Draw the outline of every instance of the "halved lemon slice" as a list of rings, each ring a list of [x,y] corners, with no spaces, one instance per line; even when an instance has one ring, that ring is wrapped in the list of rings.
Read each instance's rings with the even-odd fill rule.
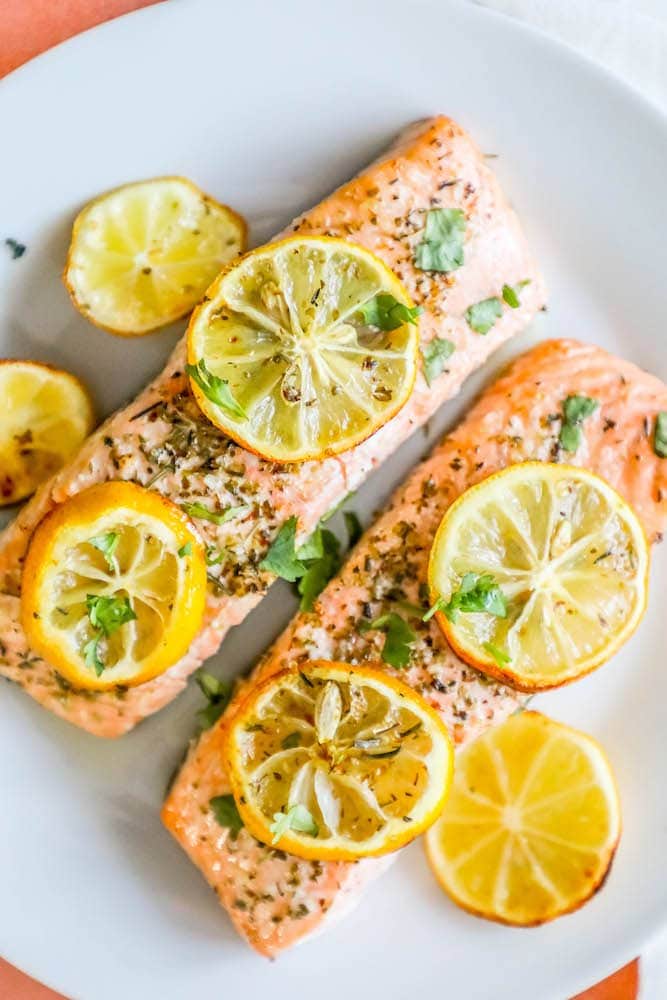
[[[635,512],[605,481],[585,469],[556,464],[531,462],[509,467],[465,492],[445,514],[434,541],[429,564],[429,584],[437,618],[450,644],[467,663],[524,691],[552,688],[570,682],[606,662],[632,634],[646,609],[650,549]]]
[[[90,397],[81,382],[69,373],[34,361],[0,360],[0,399],[3,405],[0,420],[0,506],[14,503],[28,496],[44,481],[60,469],[75,452],[94,425],[94,416]]]
[[[206,567],[203,547],[186,515],[171,502],[139,486],[124,482],[111,482],[90,487],[58,506],[40,523],[31,541],[23,572],[22,599],[22,623],[31,647],[78,688],[103,690],[119,685],[138,685],[162,673],[184,655],[202,623],[206,594]]]
[[[303,858],[347,860],[390,852],[412,840],[434,821],[443,806],[451,778],[453,751],[445,726],[425,701],[405,684],[379,670],[324,661],[317,661],[274,675],[252,691],[229,722],[225,742],[232,788],[241,817],[249,831],[258,839]]]
[[[417,369],[417,313],[402,285],[384,263],[365,249],[340,239],[317,237],[293,237],[251,252],[225,270],[208,291],[206,301],[193,313],[188,330],[189,375],[198,403],[211,422],[249,450],[276,462],[295,462],[322,458],[347,450],[371,435],[404,405],[412,391]]]
[[[439,819],[426,834],[425,847],[432,868],[443,889],[463,908],[486,918],[509,924],[527,926],[543,923],[582,906],[601,886],[609,870],[621,833],[620,807],[613,773],[603,750],[591,737],[533,712],[521,712],[476,740],[458,755],[451,794]]]
[[[213,200],[189,180],[179,177],[163,177],[125,185],[104,194],[89,203],[76,218],[63,279],[76,308],[95,324],[113,333],[125,336],[138,336],[148,333],[189,313],[222,267],[245,249],[246,227],[244,220],[228,207]]]

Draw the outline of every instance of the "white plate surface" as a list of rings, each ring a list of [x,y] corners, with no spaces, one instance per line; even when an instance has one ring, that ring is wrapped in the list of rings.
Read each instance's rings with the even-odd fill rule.
[[[124,181],[164,173],[186,174],[250,218],[253,242],[260,242],[364,164],[407,121],[443,110],[459,120],[491,154],[542,262],[551,290],[549,313],[510,348],[515,353],[540,336],[572,335],[600,343],[667,377],[664,320],[667,122],[635,94],[564,48],[499,16],[454,1],[420,5],[400,0],[337,0],[329,3],[194,0],[154,7],[91,31],[42,56],[0,84],[0,234],[26,242],[28,254],[14,262],[0,245],[0,355],[43,358],[73,369],[91,383],[102,413],[137,391],[166,355],[176,332],[136,342],[117,340],[90,326],[73,312],[59,280],[73,214],[90,196]],[[540,702],[544,709],[593,733],[607,748],[618,772],[626,831],[607,887],[581,912],[538,930],[519,931],[489,924],[460,913],[434,886],[418,844],[408,849],[352,916],[322,937],[269,964],[243,946],[197,871],[158,822],[164,785],[190,734],[200,697],[194,689],[118,743],[101,742],[52,717],[13,686],[2,685],[0,703],[0,951],[8,959],[76,1000],[177,1000],[217,996],[363,1000],[442,995],[466,999],[561,1000],[622,965],[667,918],[667,798],[663,790],[667,751],[664,593],[667,587],[665,552],[657,552],[650,611],[637,636],[602,672]],[[222,677],[248,667],[294,608],[288,589],[278,586],[246,625],[233,631],[212,666]],[[425,449],[421,432],[361,493],[356,504],[366,519]],[[431,439],[454,421],[501,360],[497,358],[433,424]]]

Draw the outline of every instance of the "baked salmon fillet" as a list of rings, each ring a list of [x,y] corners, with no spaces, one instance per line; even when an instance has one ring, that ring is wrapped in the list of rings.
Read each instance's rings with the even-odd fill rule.
[[[416,303],[424,308],[420,321],[422,347],[436,335],[456,345],[446,370],[428,386],[421,372],[409,402],[387,425],[355,449],[336,458],[294,466],[277,466],[243,450],[206,421],[191,396],[184,376],[185,342],[178,344],[162,374],[130,405],[110,418],[84,445],[77,458],[41,488],[0,537],[0,674],[19,684],[41,704],[63,718],[101,737],[117,737],[171,701],[185,686],[188,675],[217,650],[229,628],[241,622],[264,595],[273,578],[258,567],[284,521],[296,514],[302,538],[314,529],[320,517],[339,502],[460,388],[466,377],[501,344],[524,327],[545,302],[544,286],[518,222],[478,147],[460,127],[446,117],[438,117],[411,125],[383,157],[290,226],[287,232],[345,237],[374,251],[399,275]],[[161,676],[138,686],[102,692],[76,690],[47,663],[30,651],[20,625],[19,606],[22,566],[32,531],[51,508],[92,484],[111,479],[129,480],[151,488],[179,504],[203,502],[213,511],[247,504],[248,515],[220,527],[202,519],[195,521],[206,545],[227,553],[224,561],[210,568],[207,608],[203,626],[187,655]],[[413,267],[414,249],[424,229],[426,212],[435,206],[463,209],[466,217],[465,264],[452,273],[427,273]],[[507,308],[485,337],[471,330],[463,314],[470,305],[499,294],[504,284],[524,283],[519,309]]]
[[[486,391],[469,415],[414,472],[373,527],[364,534],[340,573],[321,594],[312,612],[299,614],[260,662],[251,680],[239,691],[228,712],[238,703],[246,687],[274,671],[314,658],[381,665],[382,634],[359,630],[359,623],[394,611],[406,617],[406,602],[427,608],[425,589],[429,551],[437,527],[445,511],[464,490],[498,470],[529,459],[561,460],[587,467],[606,478],[634,507],[651,541],[659,541],[667,519],[667,460],[657,457],[651,443],[657,412],[667,409],[667,387],[656,378],[598,348],[567,340],[545,342],[518,359],[504,376]],[[363,886],[389,864],[392,856],[355,863],[306,861],[259,843],[244,828],[235,836],[216,822],[209,805],[211,798],[230,792],[221,750],[222,720],[194,743],[163,807],[162,819],[219,896],[241,935],[261,953],[271,957],[316,931],[357,900]],[[485,677],[455,657],[435,621],[423,623],[418,615],[409,618],[416,635],[409,666],[399,674],[439,712],[458,747],[507,717],[526,697]],[[601,405],[585,425],[585,439],[576,454],[563,456],[558,445],[563,400],[571,393],[593,397]]]

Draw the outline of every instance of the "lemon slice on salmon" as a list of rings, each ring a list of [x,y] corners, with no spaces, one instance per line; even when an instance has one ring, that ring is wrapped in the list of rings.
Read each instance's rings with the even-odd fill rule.
[[[436,818],[443,806],[451,779],[453,748],[443,723],[425,701],[405,684],[379,670],[324,661],[314,661],[271,677],[252,691],[229,722],[224,742],[233,794],[245,826],[258,839],[302,858],[348,860],[391,852],[415,838]]]
[[[92,429],[94,421],[93,408],[87,391],[76,377],[68,373],[37,362],[8,360],[0,362],[0,399],[3,405],[0,420],[0,506],[14,503],[30,495],[44,481],[60,469],[75,452]]]
[[[426,834],[425,845],[429,862],[440,884],[456,903],[479,916],[509,924],[527,926],[543,923],[580,907],[599,889],[609,870],[621,833],[620,807],[613,773],[603,750],[592,738],[534,712],[521,712],[485,734],[459,753],[451,793],[440,817]]]
[[[450,645],[465,661],[523,691],[554,688],[586,674],[608,660],[634,632],[646,608],[650,551],[641,524],[630,506],[604,480],[584,469],[557,464],[531,462],[509,467],[466,491],[447,511],[438,530],[430,555],[429,578],[433,609]]]
[[[206,299],[192,316],[188,332],[188,371],[197,402],[210,421],[243,446],[265,458],[282,463],[324,458],[351,448],[375,432],[405,404],[412,390],[417,370],[417,313],[400,281],[375,255],[344,240],[320,237],[293,237],[251,252],[224,271],[208,291]]]
[[[161,674],[185,654],[201,625],[206,599],[206,570],[204,550],[186,515],[170,501],[129,482],[111,482],[90,487],[56,507],[39,525],[31,541],[24,566],[21,605],[22,623],[31,647],[77,688],[104,690],[119,685],[137,685]]]
[[[212,199],[190,181],[181,177],[162,177],[125,185],[102,195],[88,204],[76,218],[63,279],[76,308],[95,324],[113,333],[124,336],[138,336],[148,333],[189,313],[220,269],[244,249],[246,240],[245,221],[228,207]]]

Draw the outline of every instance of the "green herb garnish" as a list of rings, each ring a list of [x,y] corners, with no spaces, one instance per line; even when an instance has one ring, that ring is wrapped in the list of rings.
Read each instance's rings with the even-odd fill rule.
[[[443,338],[435,337],[421,349],[425,378],[430,387],[435,380],[444,370],[446,362],[454,352],[455,346],[452,342]]]
[[[212,797],[209,801],[209,806],[218,824],[222,827],[228,828],[232,836],[235,837],[244,825],[243,821],[238,811],[233,795],[229,794]]]
[[[178,549],[178,556],[181,558],[192,555],[192,542],[188,540],[182,547]]]
[[[364,632],[378,630],[385,633],[385,640],[381,654],[384,661],[395,668],[402,668],[407,666],[410,660],[411,652],[411,645],[417,638],[415,631],[401,616],[394,612],[390,612],[372,621],[362,620],[359,624],[360,631]]]
[[[208,370],[205,362],[202,358],[197,365],[186,364],[185,369],[187,375],[192,379],[209,401],[220,408],[229,416],[236,420],[247,420],[247,413],[234,397],[229,387],[228,380],[220,378]]]
[[[298,747],[301,743],[301,736],[300,732],[296,731],[287,735],[281,742],[281,748],[286,750]]]
[[[520,307],[520,291],[530,283],[530,279],[519,282],[516,286],[511,286],[507,284],[503,285],[502,292],[502,297],[504,301],[510,308],[515,309]]]
[[[471,329],[480,334],[485,335],[493,326],[498,318],[502,317],[502,301],[497,297],[491,297],[470,306],[464,313],[467,322]]]
[[[363,528],[357,514],[353,511],[345,511],[343,515],[344,521],[348,536],[348,544],[349,548],[354,547],[363,534]]]
[[[295,582],[303,576],[305,569],[303,562],[297,555],[295,545],[297,525],[297,517],[293,515],[282,525],[277,535],[268,550],[266,555],[259,565],[262,570],[269,572],[290,582]]]
[[[122,598],[87,594],[86,605],[91,626],[95,629],[95,634],[83,647],[84,658],[86,665],[93,668],[99,677],[103,671],[105,666],[99,655],[98,648],[100,640],[104,637],[109,637],[124,624],[137,618],[128,597]]]
[[[9,248],[13,259],[18,259],[22,257],[26,251],[26,246],[13,238],[6,238],[4,241],[6,246]]]
[[[273,817],[274,821],[271,825],[270,830],[273,835],[272,844],[276,844],[287,831],[292,830],[317,837],[319,833],[319,828],[309,810],[303,804],[295,804],[285,812],[275,813]]]
[[[417,245],[414,256],[415,266],[421,270],[443,272],[448,272],[459,268],[464,262],[464,237],[466,225],[465,213],[459,209],[433,208],[426,213],[426,221],[421,243]]]
[[[662,458],[667,458],[667,411],[660,411],[656,417],[653,441],[653,447],[655,454]]]
[[[511,662],[511,657],[505,652],[490,642],[483,642],[483,649],[490,654],[497,664],[501,668]]]
[[[410,324],[417,325],[417,318],[423,311],[422,307],[409,307],[396,299],[393,295],[386,293],[380,293],[361,306],[358,311],[365,323],[376,327],[384,331],[392,331],[404,324]]]
[[[216,513],[210,510],[202,503],[198,501],[191,503],[180,503],[181,509],[191,517],[198,519],[209,521],[219,526],[248,513],[251,509],[249,505],[240,505],[234,508],[228,508],[220,513]]]
[[[115,551],[121,536],[116,532],[110,532],[103,535],[93,537],[87,540],[92,546],[101,552],[109,568],[113,570],[116,568],[116,562],[114,556]]]
[[[201,691],[207,700],[208,704],[197,712],[196,718],[201,730],[209,729],[220,717],[230,701],[232,692],[232,686],[230,682],[220,680],[201,668],[195,672],[195,680]]]
[[[570,453],[576,452],[582,441],[582,432],[581,427],[584,421],[594,413],[599,407],[598,401],[586,396],[573,395],[566,398],[563,404],[563,412],[562,423],[559,435],[559,444],[563,450]]]
[[[304,562],[305,570],[298,584],[298,592],[301,596],[300,611],[308,611],[312,609],[315,599],[323,591],[327,584],[336,574],[341,565],[340,548],[340,542],[334,534],[326,529],[318,528],[315,534],[319,539],[322,554],[304,561],[303,548],[298,551],[299,558]]]
[[[491,574],[466,573],[462,578],[458,588],[454,591],[447,603],[436,604],[435,610],[442,610],[451,622],[456,622],[458,613],[484,612],[502,618],[507,617],[507,604],[506,599],[501,589]]]

